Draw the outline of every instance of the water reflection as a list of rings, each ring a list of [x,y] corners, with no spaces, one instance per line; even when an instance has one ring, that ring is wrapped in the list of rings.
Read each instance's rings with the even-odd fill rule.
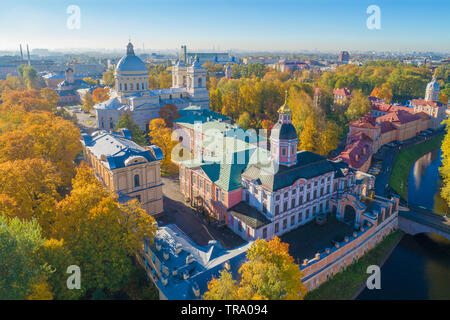
[[[449,275],[450,255],[450,241],[436,235],[430,235],[420,234],[416,236],[405,235],[384,265],[381,270],[381,290],[370,290],[366,288],[356,299],[360,300],[389,299],[450,299],[450,279]]]
[[[442,181],[440,177],[439,168],[442,164],[441,149],[436,149],[431,152],[427,153],[416,161],[411,169],[408,184],[408,199],[409,203],[419,206],[422,206],[442,212],[448,212],[448,208],[445,201],[440,196],[440,192]]]

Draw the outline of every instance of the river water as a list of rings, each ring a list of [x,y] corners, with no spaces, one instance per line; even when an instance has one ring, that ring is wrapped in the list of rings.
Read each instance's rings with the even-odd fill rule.
[[[357,299],[450,299],[450,241],[433,234],[421,234],[415,236],[405,235],[381,269],[381,290],[375,290],[364,289]],[[441,182],[438,170],[441,164],[441,149],[436,149],[417,160],[411,169],[408,185],[408,203],[429,208],[442,212],[449,212],[447,206],[439,194]]]

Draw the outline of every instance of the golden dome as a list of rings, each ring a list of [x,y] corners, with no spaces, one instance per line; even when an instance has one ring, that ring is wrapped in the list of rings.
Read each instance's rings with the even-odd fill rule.
[[[285,94],[285,101],[283,105],[278,109],[278,113],[282,114],[291,113],[291,109],[290,108],[287,104],[287,99],[288,93],[286,89]]]

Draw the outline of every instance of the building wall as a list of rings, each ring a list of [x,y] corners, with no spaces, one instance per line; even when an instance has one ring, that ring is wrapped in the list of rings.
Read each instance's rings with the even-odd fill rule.
[[[160,172],[160,162],[156,161],[140,163],[122,168],[111,170],[105,166],[103,161],[94,156],[85,146],[84,149],[84,158],[93,169],[100,180],[113,192],[119,192],[130,197],[137,198],[140,202],[142,207],[148,214],[153,215],[163,212],[162,184]],[[135,185],[135,176],[139,176],[139,185]]]
[[[312,290],[316,288],[338,273],[342,271],[351,264],[363,256],[367,251],[372,249],[376,244],[380,242],[388,235],[397,229],[398,225],[398,211],[396,211],[379,225],[376,223],[369,228],[365,227],[362,231],[358,232],[355,237],[350,237],[347,242],[339,243],[339,247],[332,249],[329,254],[325,252],[317,254],[313,259],[304,261],[300,268],[303,274],[302,281],[308,291]]]

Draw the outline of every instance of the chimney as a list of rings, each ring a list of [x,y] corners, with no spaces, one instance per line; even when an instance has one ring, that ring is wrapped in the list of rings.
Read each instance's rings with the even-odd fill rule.
[[[28,65],[31,66],[30,56],[28,44],[27,45],[27,51],[28,61]]]

